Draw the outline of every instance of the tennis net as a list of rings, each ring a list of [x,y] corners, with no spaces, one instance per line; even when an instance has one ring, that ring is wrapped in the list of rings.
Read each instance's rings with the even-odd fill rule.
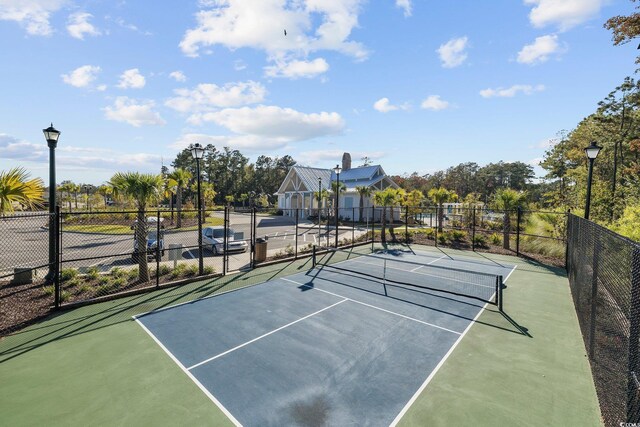
[[[346,250],[336,249],[330,249],[321,254],[314,254],[313,265],[319,270],[336,271],[345,272],[371,278],[384,284],[397,284],[473,298],[496,305],[502,310],[502,296],[503,280],[502,276],[488,273],[434,265],[402,259],[393,259],[396,255],[385,253],[364,254]]]

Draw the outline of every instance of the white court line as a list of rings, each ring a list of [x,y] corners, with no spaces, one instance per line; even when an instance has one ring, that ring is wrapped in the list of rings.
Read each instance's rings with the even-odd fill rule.
[[[379,307],[346,297],[342,295],[328,291],[312,286],[294,281],[283,277],[281,279],[292,283],[325,293],[338,297],[343,298],[346,300],[381,311],[416,322],[439,329],[459,335],[461,333],[456,331],[452,330],[430,323],[417,319],[388,310]]]
[[[405,272],[413,272],[413,273],[432,277],[441,278],[453,281],[471,285],[475,286],[479,286],[493,289],[495,286],[484,285],[457,279],[425,273],[419,271],[407,270],[399,268],[393,267],[387,265],[386,268]],[[354,259],[349,261],[370,265],[374,265],[379,267],[380,265],[376,263],[372,263],[368,262],[360,261],[358,259]],[[474,273],[470,271],[471,275]],[[481,273],[484,274],[486,273]]]
[[[403,408],[390,425],[390,427],[395,427],[402,418],[424,390],[451,354],[476,321],[481,314],[487,307],[488,303],[486,303],[463,332],[452,346],[436,366],[421,386]]]
[[[441,257],[427,263],[426,265],[430,265],[446,257],[446,255],[441,256]],[[423,267],[422,265],[421,265],[417,267],[409,271],[414,272],[415,272],[419,269]]]
[[[513,269],[512,269],[503,281],[503,283],[507,283],[506,282],[513,272],[516,270],[517,266],[518,265],[514,265]]]
[[[134,319],[142,328],[160,347],[201,390],[229,419],[235,426],[241,427],[243,425],[209,392],[209,390],[200,383],[182,364],[162,343],[139,319],[134,316]]]
[[[331,308],[348,300],[346,298],[322,309],[289,323],[278,328],[253,339],[244,343],[212,357],[193,365],[186,370],[190,370],[207,363],[223,356],[248,345],[281,330],[297,323],[320,313]]]

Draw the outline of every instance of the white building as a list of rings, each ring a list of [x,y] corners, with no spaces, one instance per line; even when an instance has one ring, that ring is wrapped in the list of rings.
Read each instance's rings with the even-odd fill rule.
[[[294,216],[297,208],[300,219],[313,215],[317,215],[318,203],[315,196],[321,188],[329,192],[328,200],[324,199],[321,204],[321,208],[333,207],[335,202],[333,199],[334,195],[330,185],[336,181],[336,175],[333,170],[298,166],[292,166],[277,192],[279,209],[283,210],[285,215]],[[344,153],[342,163],[342,169],[339,176],[340,182],[345,185],[346,191],[340,193],[339,200],[339,215],[346,219],[360,220],[360,195],[355,187],[364,186],[371,190],[371,196],[363,198],[362,220],[371,219],[373,202],[373,193],[390,187],[398,188],[397,184],[387,176],[380,165],[375,165],[351,168],[351,161],[349,153]],[[378,220],[381,210],[375,209],[375,219]]]

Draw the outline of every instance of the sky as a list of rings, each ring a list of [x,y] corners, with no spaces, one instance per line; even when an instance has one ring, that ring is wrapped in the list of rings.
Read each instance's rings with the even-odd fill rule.
[[[597,103],[635,71],[636,44],[614,46],[603,24],[610,16],[632,14],[634,5],[630,0],[193,0],[178,1],[56,0],[0,0],[0,172],[19,165],[48,183],[49,152],[41,130],[51,123],[62,132],[56,152],[57,179],[99,185],[118,171],[159,172],[162,164],[169,166],[179,151],[195,142],[236,149],[254,161],[259,155],[276,156],[290,155],[301,165],[330,168],[341,162],[342,152],[349,152],[356,167],[367,157],[390,174],[431,173],[464,162],[522,161],[536,166],[560,131],[572,129],[597,108]],[[538,177],[545,173],[536,167]]]

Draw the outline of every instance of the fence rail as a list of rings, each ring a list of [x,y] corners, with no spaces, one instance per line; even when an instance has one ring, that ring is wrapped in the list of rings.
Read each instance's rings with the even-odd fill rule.
[[[640,245],[588,220],[570,214],[568,224],[567,269],[571,290],[590,363],[603,418],[606,426],[617,426],[627,423],[640,423],[640,386],[638,379],[640,366]]]

